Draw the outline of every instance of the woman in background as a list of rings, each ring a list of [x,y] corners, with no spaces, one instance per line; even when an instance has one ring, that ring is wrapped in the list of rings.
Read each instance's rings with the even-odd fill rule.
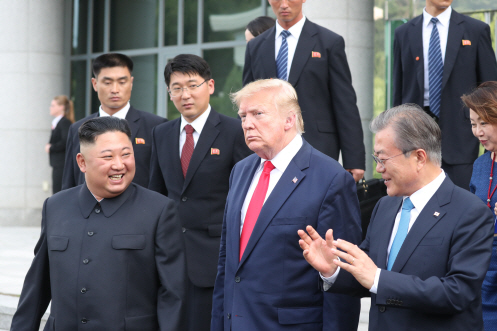
[[[45,147],[46,152],[49,153],[50,166],[53,168],[52,177],[52,183],[53,195],[61,190],[62,178],[64,166],[66,145],[69,127],[74,121],[74,111],[72,102],[66,95],[58,95],[51,101],[50,110],[50,115],[53,116],[51,136],[49,142]]]
[[[260,16],[248,23],[246,27],[245,36],[247,44],[251,39],[252,39],[256,37],[268,29],[274,26],[275,24],[275,19],[272,18],[267,16]]]
[[[475,137],[479,139],[484,148],[488,151],[478,158],[474,163],[472,177],[470,183],[470,191],[476,194],[497,216],[497,193],[495,193],[497,186],[497,168],[496,164],[497,142],[497,82],[490,81],[483,83],[470,94],[462,96],[462,100],[470,110],[470,119],[473,133]],[[482,286],[482,305],[484,325],[485,331],[497,331],[497,229],[494,223],[494,237],[491,261]]]

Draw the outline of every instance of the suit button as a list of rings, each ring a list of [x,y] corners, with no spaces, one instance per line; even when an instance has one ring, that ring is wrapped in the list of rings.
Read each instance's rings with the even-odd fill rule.
[[[83,294],[87,292],[87,289],[86,288],[82,288],[81,290],[81,294],[82,292]]]
[[[235,282],[238,283],[241,281],[240,277],[238,276],[235,277]]]
[[[182,196],[182,201],[185,202],[189,199],[185,196],[183,198]]]
[[[81,321],[82,324],[86,324],[88,321],[86,318],[82,318]]]
[[[94,232],[90,232],[92,231],[88,232],[88,236],[93,236],[94,234]]]
[[[188,230],[186,228],[182,227],[182,232],[184,233]]]
[[[96,214],[100,213],[101,210],[97,208],[95,209],[95,213],[98,213]]]
[[[84,264],[88,264],[89,262],[89,260],[88,259],[84,259],[83,262]]]
[[[389,299],[387,299],[386,302],[386,304],[391,304],[391,300]]]
[[[229,312],[227,315],[228,320],[229,319],[231,318],[231,314]]]
[[[385,306],[379,306],[379,310],[381,313],[385,312],[386,309]]]

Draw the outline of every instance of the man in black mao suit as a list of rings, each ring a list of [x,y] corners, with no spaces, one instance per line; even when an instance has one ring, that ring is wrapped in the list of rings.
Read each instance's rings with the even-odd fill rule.
[[[85,184],[59,192],[44,202],[41,235],[35,249],[35,256],[26,277],[16,313],[13,318],[11,331],[38,330],[41,319],[51,300],[51,312],[44,330],[141,331],[185,331],[185,263],[181,233],[174,202],[168,198],[132,183],[135,167],[130,128],[124,120],[113,117],[89,119],[82,125],[79,134],[81,150],[77,157],[78,164],[85,175]]]
[[[388,196],[381,199],[374,209],[366,237],[360,248],[340,239],[334,242],[332,230],[328,230],[325,243],[312,227],[307,227],[310,237],[300,230],[301,244],[306,260],[319,271],[324,281],[323,290],[363,297],[371,296],[369,330],[386,331],[397,330],[464,331],[468,330],[483,331],[481,286],[489,265],[492,248],[494,217],[488,208],[473,194],[453,184],[441,168],[441,131],[435,121],[416,105],[402,105],[383,112],[371,124],[372,131],[376,133],[374,150],[377,163],[376,169],[385,180]]]
[[[98,112],[90,115],[72,124],[69,130],[67,141],[64,171],[62,182],[62,190],[84,183],[84,175],[80,171],[76,161],[76,155],[80,152],[79,148],[78,129],[86,120],[100,116],[115,116],[128,121],[132,134],[132,142],[135,154],[136,174],[133,182],[144,187],[148,187],[151,146],[151,132],[156,125],[166,122],[167,120],[153,114],[138,110],[131,106],[129,102],[131,95],[133,80],[132,74],[133,68],[133,61],[125,55],[117,53],[109,53],[97,57],[93,62],[93,75],[92,82],[94,90],[98,93],[101,106]]]
[[[277,25],[247,43],[243,76],[243,84],[245,85],[257,79],[278,78],[286,80],[292,84],[297,92],[304,122],[306,123],[306,132],[302,135],[311,145],[328,156],[338,160],[340,151],[342,152],[343,166],[352,173],[356,182],[363,177],[365,166],[365,151],[361,121],[356,102],[356,95],[351,82],[351,76],[345,53],[344,39],[337,34],[310,21],[303,15],[302,6],[305,0],[286,1],[268,0],[277,18]],[[276,64],[277,56],[275,49],[280,54],[283,38],[280,33],[286,30],[292,34],[286,38],[288,47],[288,60],[283,70],[284,77],[279,76]]]
[[[441,86],[440,103],[438,123],[442,131],[442,167],[454,183],[462,188],[469,189],[469,184],[472,173],[472,166],[478,155],[479,143],[470,130],[469,110],[461,102],[460,97],[469,92],[483,82],[497,80],[497,64],[491,42],[489,26],[480,21],[458,13],[451,8],[452,0],[426,0],[426,6],[422,14],[396,29],[394,41],[394,66],[393,70],[394,104],[415,103],[425,108],[428,113],[433,116],[430,106],[434,102],[429,94],[429,43],[434,24],[429,21],[435,16],[439,21],[437,25],[443,61],[443,72]]]
[[[212,294],[216,275],[224,208],[229,188],[229,177],[234,164],[252,153],[245,144],[240,120],[219,114],[209,106],[210,95],[214,92],[214,85],[209,66],[206,61],[196,55],[182,54],[169,61],[164,72],[165,80],[171,99],[181,114],[180,118],[157,126],[153,132],[149,188],[168,196],[176,202],[178,209],[185,242],[188,277],[188,292],[187,311],[189,324],[187,329],[192,331],[209,330],[212,306]],[[188,138],[187,124],[195,130]],[[191,145],[190,155],[188,151],[189,138]],[[188,154],[192,158],[187,162]]]

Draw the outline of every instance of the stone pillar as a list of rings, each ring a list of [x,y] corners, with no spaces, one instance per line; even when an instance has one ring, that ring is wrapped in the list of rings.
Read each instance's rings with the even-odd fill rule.
[[[43,150],[50,137],[51,117],[49,113],[49,105],[54,96],[67,92],[64,86],[64,20],[65,4],[64,0],[39,1],[35,0],[0,0],[0,86],[2,106],[0,108],[0,225],[40,225],[42,203],[51,193],[51,170],[47,153]]]
[[[372,178],[373,168],[373,162],[371,157],[373,141],[371,132],[369,130],[369,124],[373,116],[373,90],[374,66],[374,25],[373,14],[374,0],[307,0],[304,6],[304,13],[310,20],[335,32],[344,37],[348,61],[352,76],[352,81],[357,97],[357,104],[360,112],[364,134],[364,141],[366,149],[366,172],[365,177],[368,179]]]

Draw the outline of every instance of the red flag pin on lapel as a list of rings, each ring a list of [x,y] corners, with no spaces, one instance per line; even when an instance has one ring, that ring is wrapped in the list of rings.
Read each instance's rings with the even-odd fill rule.
[[[434,215],[435,216],[437,217],[441,214],[439,212],[435,212]]]
[[[211,155],[220,155],[220,150],[217,148],[211,148]]]
[[[294,183],[296,183],[298,181],[297,177],[294,177],[292,181]]]
[[[415,59],[416,61],[420,61],[418,60],[420,59],[418,55]]]
[[[462,40],[462,45],[465,46],[471,46],[471,41],[469,40]]]
[[[135,138],[135,144],[145,144],[145,140],[142,138]]]

